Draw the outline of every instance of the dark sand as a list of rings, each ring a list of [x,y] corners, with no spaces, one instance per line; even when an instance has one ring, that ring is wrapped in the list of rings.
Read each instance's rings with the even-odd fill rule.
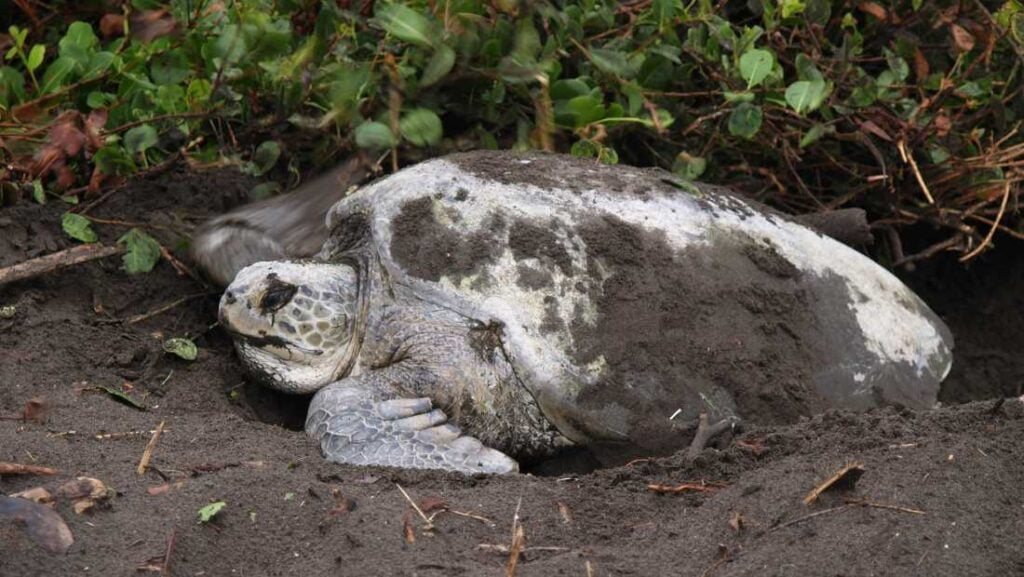
[[[723,451],[709,450],[692,466],[680,455],[577,475],[564,462],[543,465],[557,476],[466,477],[450,474],[327,465],[296,426],[302,421],[303,400],[275,395],[246,384],[228,337],[212,325],[217,296],[201,296],[135,325],[115,322],[208,290],[162,261],[151,274],[128,278],[116,257],[0,289],[0,305],[15,305],[15,317],[0,320],[0,416],[16,415],[31,398],[42,397],[50,412],[45,424],[0,420],[0,461],[52,466],[62,471],[56,477],[8,476],[0,478],[2,495],[88,475],[117,490],[108,507],[77,516],[66,501],[56,508],[74,533],[75,543],[65,556],[46,552],[29,539],[19,525],[0,518],[0,575],[146,575],[136,570],[153,557],[161,564],[172,534],[169,575],[504,575],[513,517],[518,509],[528,548],[519,561],[516,575],[810,575],[1024,575],[1024,405],[1018,398],[1024,378],[1024,246],[1006,241],[965,271],[951,259],[927,264],[908,279],[955,331],[957,361],[941,395],[948,408],[923,413],[886,409],[865,414],[831,413],[783,426],[751,427]],[[91,213],[102,218],[160,224],[155,234],[174,250],[179,232],[242,201],[252,182],[227,171],[201,175],[179,172],[135,182]],[[61,205],[0,208],[0,268],[72,245],[60,232]],[[850,460],[863,462],[866,471],[851,492],[826,494],[818,504],[803,505],[802,496]],[[416,502],[438,501],[494,522],[441,512],[428,532],[395,485],[400,484]],[[161,338],[190,335],[200,347],[199,360],[190,363],[161,352]],[[646,485],[703,481],[726,483],[715,493],[656,495]],[[84,388],[127,383],[149,410],[142,412]],[[167,422],[147,474],[134,471],[154,426]],[[198,525],[198,509],[220,499],[228,504],[211,523]],[[845,496],[903,508],[843,507]],[[98,226],[104,241],[112,243],[125,227]],[[169,490],[152,496],[147,490],[167,483]],[[740,531],[728,523],[737,514],[743,519]],[[416,541],[408,541],[405,525],[411,525]]]

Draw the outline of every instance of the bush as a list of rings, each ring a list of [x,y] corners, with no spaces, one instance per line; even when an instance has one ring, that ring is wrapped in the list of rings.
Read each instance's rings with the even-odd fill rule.
[[[184,158],[196,165],[228,160],[257,175],[277,166],[283,143],[261,140],[283,125],[321,132],[324,151],[340,155],[359,149],[389,155],[391,166],[456,149],[494,147],[564,151],[602,161],[662,166],[685,178],[727,183],[794,213],[856,205],[869,208],[880,230],[923,221],[945,232],[938,245],[905,257],[895,234],[888,235],[891,259],[904,263],[948,249],[972,258],[1002,234],[1024,238],[1018,203],[1024,163],[1024,139],[1018,131],[1024,110],[1024,3],[1013,0],[989,8],[979,0],[912,0],[887,3],[816,0],[682,1],[678,0],[598,1],[435,0],[430,2],[306,1],[136,0],[104,15],[73,4],[53,5],[51,17],[69,13],[79,18],[62,29],[30,27],[41,15],[25,13],[0,42],[6,46],[6,65],[0,68],[0,146],[8,167],[0,173],[4,195],[58,196],[68,202],[94,195],[119,178]]]

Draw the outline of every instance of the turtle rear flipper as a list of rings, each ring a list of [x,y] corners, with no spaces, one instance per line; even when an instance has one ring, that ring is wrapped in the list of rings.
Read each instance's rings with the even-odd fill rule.
[[[466,473],[510,473],[518,471],[518,463],[499,451],[486,447],[475,438],[463,435],[457,426],[447,423],[447,417],[440,409],[433,409],[430,398],[395,398],[378,374],[363,374],[335,382],[318,392],[311,403],[305,427],[307,433],[319,442],[324,456],[330,461],[348,464],[455,470]]]

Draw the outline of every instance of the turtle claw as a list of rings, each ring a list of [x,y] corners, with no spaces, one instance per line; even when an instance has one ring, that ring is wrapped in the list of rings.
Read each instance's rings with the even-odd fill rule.
[[[394,399],[378,402],[376,408],[377,412],[385,419],[397,419],[414,416],[428,411],[432,408],[432,403],[430,399],[425,397],[419,398],[410,398]]]

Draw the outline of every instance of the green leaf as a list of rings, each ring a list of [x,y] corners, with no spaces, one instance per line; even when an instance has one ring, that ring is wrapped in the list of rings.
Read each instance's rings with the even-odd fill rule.
[[[834,128],[826,126],[820,123],[817,123],[813,125],[801,139],[798,146],[802,149],[816,142],[824,135],[829,132],[834,132]]]
[[[424,147],[437,144],[443,136],[443,128],[441,120],[434,111],[424,108],[418,108],[407,113],[400,118],[399,126],[402,137],[417,146]]]
[[[97,90],[93,90],[89,95],[85,97],[85,104],[91,109],[104,109],[112,105],[119,98],[109,92],[101,92]]]
[[[570,155],[579,158],[594,158],[598,156],[600,146],[592,140],[586,139],[582,139],[574,142],[570,149]]]
[[[422,14],[401,4],[391,4],[378,11],[377,19],[383,28],[392,35],[401,40],[423,48],[429,48],[433,46],[431,22]]]
[[[379,122],[365,122],[356,128],[355,133],[355,138],[357,146],[363,149],[376,150],[389,148],[395,145],[395,138],[389,127]]]
[[[92,224],[89,219],[76,213],[66,212],[62,217],[62,228],[64,232],[74,239],[87,243],[96,242],[99,238],[92,228]]]
[[[58,51],[60,56],[72,60],[80,71],[86,67],[95,51],[99,41],[89,24],[79,21],[71,24],[66,34],[58,43]]]
[[[104,392],[120,403],[130,406],[141,411],[146,411],[147,407],[126,393],[123,389],[110,386],[100,385],[85,390],[94,390]]]
[[[32,181],[33,191],[33,199],[39,204],[46,204],[46,200],[45,191],[41,181],[38,179]]]
[[[693,156],[685,152],[681,152],[674,161],[672,169],[674,173],[689,181],[699,178],[705,171],[707,166],[707,162],[705,158],[697,156]]]
[[[592,90],[588,84],[579,78],[573,78],[571,79],[564,79],[555,81],[552,85],[550,91],[550,95],[553,100],[568,100],[577,96],[589,94]]]
[[[158,143],[158,135],[156,130],[152,125],[146,124],[131,128],[124,134],[124,144],[126,149],[133,154],[138,154],[144,152]]]
[[[889,68],[900,82],[904,81],[909,77],[910,71],[909,65],[904,58],[901,57],[892,51],[885,49],[884,54]]]
[[[567,115],[569,125],[576,127],[585,126],[602,119],[606,116],[606,110],[602,102],[596,98],[590,95],[585,95],[573,98],[559,107],[559,111]]]
[[[49,65],[44,73],[40,89],[41,93],[46,94],[54,91],[62,86],[74,70],[76,65],[75,61],[70,58],[64,56],[60,56]]]
[[[190,339],[178,337],[170,338],[163,342],[162,347],[165,352],[175,355],[187,361],[193,361],[197,358],[198,350],[194,342]]]
[[[60,42],[60,49],[63,51],[66,46],[73,46],[85,49],[91,49],[97,47],[99,43],[99,39],[94,32],[91,25],[85,22],[77,21],[70,24],[64,36]]]
[[[157,241],[147,234],[136,228],[132,229],[118,239],[117,243],[126,246],[126,253],[122,256],[124,270],[129,274],[137,274],[147,272],[153,269],[161,255],[161,246]]]
[[[222,501],[218,501],[202,507],[198,510],[199,524],[207,523],[211,520],[226,506],[226,502]]]
[[[101,172],[110,175],[121,175],[128,174],[135,171],[136,167],[134,162],[129,154],[120,146],[116,144],[110,144],[99,149],[92,159]]]
[[[112,52],[101,51],[92,54],[82,73],[83,78],[89,78],[101,74],[111,67],[117,58]]]
[[[740,59],[739,66],[741,75],[747,82],[747,86],[748,90],[753,87],[761,84],[770,73],[774,67],[775,59],[773,53],[769,51],[760,49],[752,49],[743,54]]]
[[[18,70],[8,66],[0,67],[0,110],[8,108],[24,100],[26,96],[24,88],[25,85],[24,78]]]
[[[590,60],[598,69],[607,74],[624,79],[630,79],[635,73],[628,61],[625,53],[607,49],[599,48],[595,48],[590,51]]]
[[[782,15],[783,19],[802,14],[806,8],[806,6],[804,2],[800,0],[780,0],[782,7]]]
[[[744,102],[738,105],[731,113],[728,122],[728,127],[731,134],[743,138],[750,139],[758,132],[761,127],[763,120],[763,113],[761,107],[753,104]]]
[[[254,187],[248,192],[248,196],[253,200],[256,201],[265,199],[280,193],[281,191],[281,185],[276,182],[264,182]]]
[[[755,98],[755,94],[751,92],[727,92],[723,92],[724,99],[729,103],[733,103],[754,102]]]
[[[598,155],[598,161],[607,165],[616,165],[619,161],[619,157],[617,151],[613,148],[609,146],[602,146]]]
[[[257,175],[262,175],[272,169],[279,159],[281,151],[280,146],[276,141],[265,141],[259,145],[253,155],[252,160],[256,168]]]
[[[426,87],[434,84],[446,76],[451,71],[454,66],[456,58],[455,51],[449,46],[442,44],[437,49],[424,70],[420,83],[420,87]]]
[[[42,63],[45,56],[45,45],[41,44],[37,44],[32,47],[27,60],[26,65],[27,69],[34,72]]]
[[[814,60],[803,53],[796,55],[795,64],[799,80],[805,80],[809,81],[818,80],[823,80],[824,78],[822,74],[815,64]]]
[[[653,0],[651,10],[657,23],[659,30],[664,30],[674,22],[682,7],[680,0]]]
[[[804,114],[819,108],[826,94],[826,86],[824,81],[820,80],[812,81],[798,81],[793,83],[786,89],[785,98],[790,107],[799,114]]]
[[[154,83],[162,85],[178,84],[188,77],[190,73],[189,63],[187,58],[181,50],[174,50],[158,56],[152,62],[150,69],[150,75]]]

